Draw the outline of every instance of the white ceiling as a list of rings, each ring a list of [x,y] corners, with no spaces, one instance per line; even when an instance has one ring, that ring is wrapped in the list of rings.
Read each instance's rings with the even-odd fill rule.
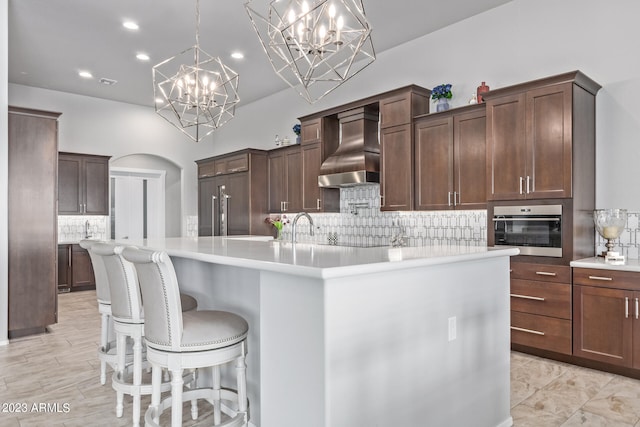
[[[195,0],[9,0],[9,82],[19,84],[148,106],[153,106],[152,66],[195,44]],[[243,5],[245,0],[201,0],[200,46],[203,51],[220,58],[240,75],[239,92],[242,105],[287,88],[286,84],[273,71],[252,27]],[[512,0],[363,0],[366,14],[371,23],[373,44],[377,53],[503,4]],[[124,19],[135,20],[141,28],[133,33],[121,26]],[[138,52],[146,52],[152,59],[144,64],[134,57]],[[95,78],[86,81],[77,75],[80,70],[90,71]],[[245,59],[235,60],[229,56],[235,49],[244,52]],[[99,78],[118,80],[117,84],[109,86],[98,83]],[[254,5],[269,0],[252,0]]]

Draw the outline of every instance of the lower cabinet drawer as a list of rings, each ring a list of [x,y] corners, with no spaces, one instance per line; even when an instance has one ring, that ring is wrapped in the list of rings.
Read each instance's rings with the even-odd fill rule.
[[[511,279],[511,310],[514,311],[566,319],[571,319],[571,285],[567,283],[554,283],[517,279]]]
[[[516,312],[511,311],[511,343],[572,355],[572,325],[570,320]]]

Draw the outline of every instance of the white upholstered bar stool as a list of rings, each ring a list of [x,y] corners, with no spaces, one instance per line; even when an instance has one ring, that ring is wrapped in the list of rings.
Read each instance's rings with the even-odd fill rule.
[[[117,396],[116,411],[117,417],[121,417],[123,413],[123,402],[124,394],[132,395],[133,400],[133,426],[139,426],[140,414],[140,396],[151,394],[151,384],[142,384],[143,346],[144,327],[145,323],[143,305],[135,267],[121,256],[123,246],[112,243],[97,242],[91,248],[91,252],[101,260],[106,272],[111,299],[111,311],[116,339],[116,347],[117,359],[112,384]],[[127,348],[127,337],[133,341],[133,352],[132,381],[128,377],[126,358]],[[181,301],[185,301],[185,306],[193,310],[197,307],[197,301],[192,297],[185,294],[180,294]],[[165,383],[164,390],[169,390],[169,384]]]
[[[115,341],[110,341],[113,329],[113,322],[111,314],[111,297],[105,268],[102,259],[91,251],[92,246],[98,241],[92,240],[82,240],[78,244],[89,252],[94,272],[98,305],[98,310],[101,317],[101,329],[100,346],[98,349],[98,357],[100,361],[100,381],[103,386],[106,382],[106,368],[107,364],[114,369],[117,359],[116,348]]]
[[[151,405],[145,414],[145,426],[159,426],[159,418],[164,410],[171,407],[171,427],[182,426],[182,402],[195,399],[205,399],[214,404],[214,425],[230,427],[246,426],[249,418],[246,385],[246,339],[248,332],[248,324],[242,317],[229,312],[208,310],[187,312],[181,312],[178,283],[172,263],[167,253],[126,247],[121,255],[129,261],[135,264],[143,297],[145,301],[145,339],[147,347],[147,358],[152,366],[152,398]],[[183,369],[212,368],[212,387],[183,390]],[[237,390],[221,388],[220,367],[233,362],[235,369]],[[161,401],[161,368],[168,368],[171,374],[171,397]],[[225,413],[228,417],[223,423],[221,413]],[[192,417],[197,415],[197,411],[192,407]]]

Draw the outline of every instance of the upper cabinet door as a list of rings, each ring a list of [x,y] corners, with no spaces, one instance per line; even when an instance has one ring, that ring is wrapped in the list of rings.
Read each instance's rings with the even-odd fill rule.
[[[85,189],[84,187],[85,197],[84,214],[91,215],[109,215],[109,167],[107,158],[91,157],[87,157],[84,162]]]
[[[528,91],[526,97],[526,121],[527,173],[526,178],[529,182],[527,198],[568,198],[572,196],[572,83],[550,86]]]
[[[80,157],[60,154],[58,160],[58,213],[65,215],[77,215],[82,214],[82,186],[81,182],[82,166],[82,161]]]
[[[429,210],[452,209],[454,205],[453,195],[454,181],[454,152],[453,117],[443,117],[431,118],[416,123],[415,128],[415,189],[416,195],[415,208],[419,210]]]
[[[487,200],[516,200],[526,198],[526,169],[525,124],[525,94],[521,93],[487,100],[486,105],[487,165]]]
[[[486,128],[485,109],[456,115],[454,115],[454,192],[457,199],[454,203],[456,209],[486,209]]]
[[[413,210],[413,150],[412,125],[407,124],[399,126],[383,129],[380,134],[381,140],[381,160],[380,165],[381,171],[380,194],[381,198],[380,209],[384,211],[403,210]]]

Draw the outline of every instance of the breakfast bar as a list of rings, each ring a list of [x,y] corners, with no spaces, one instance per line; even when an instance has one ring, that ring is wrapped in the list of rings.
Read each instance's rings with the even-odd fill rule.
[[[308,243],[294,244],[256,236],[172,238],[121,242],[163,251],[171,256],[182,291],[190,294],[198,300],[199,309],[220,309],[236,312],[249,322],[247,369],[251,424],[260,427],[330,427],[423,425],[436,426],[467,425],[491,427],[512,425],[510,402],[509,257],[518,254],[518,249],[455,246],[354,248]]]

